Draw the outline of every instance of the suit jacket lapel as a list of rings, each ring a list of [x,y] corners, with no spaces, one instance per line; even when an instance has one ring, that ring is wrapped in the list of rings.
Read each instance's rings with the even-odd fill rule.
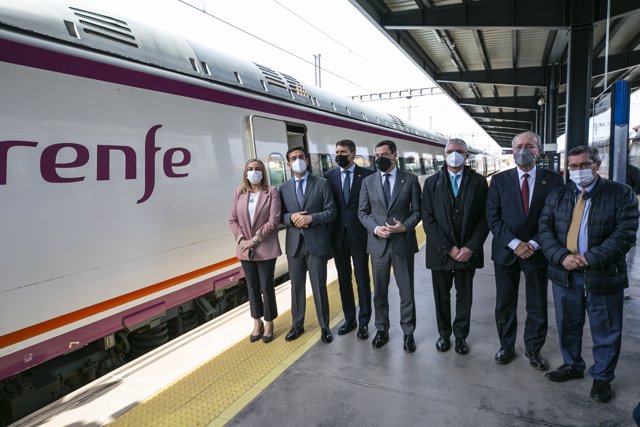
[[[264,207],[265,207],[268,196],[268,190],[262,190],[258,192],[258,199],[254,215],[254,219],[258,218],[259,215]],[[254,229],[255,221],[251,226],[252,232]],[[247,213],[247,217],[248,219],[248,215]]]
[[[393,187],[391,196],[389,204],[389,208],[392,206],[395,200],[402,189],[405,183],[405,174],[399,170],[398,169],[396,176],[395,182]]]
[[[533,206],[540,202],[543,197],[545,187],[547,183],[546,178],[546,173],[543,169],[537,168],[534,189],[531,200],[529,212],[533,207]]]
[[[313,187],[315,181],[314,177],[310,174],[309,173],[306,179],[307,180],[305,190],[304,188],[303,206],[301,207],[304,211],[304,206],[306,205],[308,198],[308,196]]]
[[[337,190],[336,194],[342,195],[342,171],[339,167],[335,170],[336,172],[329,175],[330,180],[330,184]],[[337,203],[341,205],[346,205],[343,197],[338,197]]]

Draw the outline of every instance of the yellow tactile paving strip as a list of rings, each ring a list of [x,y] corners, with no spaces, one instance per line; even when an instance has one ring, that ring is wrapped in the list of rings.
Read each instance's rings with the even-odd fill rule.
[[[305,333],[294,342],[287,342],[283,339],[290,327],[291,321],[290,310],[274,320],[275,340],[267,345],[261,342],[250,343],[248,339],[244,339],[148,400],[138,405],[110,424],[111,427],[128,426],[222,426],[243,408],[319,340],[319,331],[312,296],[307,299]],[[337,280],[327,285],[330,310],[330,328],[336,326],[343,318]],[[421,227],[417,228],[419,241],[424,243],[425,237]]]

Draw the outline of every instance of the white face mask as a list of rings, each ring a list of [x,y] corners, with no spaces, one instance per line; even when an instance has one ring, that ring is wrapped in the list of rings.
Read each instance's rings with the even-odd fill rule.
[[[582,187],[586,187],[596,178],[593,174],[592,169],[580,169],[578,170],[570,170],[570,179],[577,185]]]
[[[263,176],[262,171],[256,170],[252,170],[254,171],[248,171],[247,174],[247,178],[250,183],[254,185],[259,184],[262,180]]]
[[[303,173],[306,171],[307,165],[305,161],[301,159],[296,159],[295,161],[291,162],[291,169],[296,173]]]
[[[465,160],[465,156],[457,152],[453,152],[446,156],[446,161],[448,165],[452,167],[457,168],[463,165]]]

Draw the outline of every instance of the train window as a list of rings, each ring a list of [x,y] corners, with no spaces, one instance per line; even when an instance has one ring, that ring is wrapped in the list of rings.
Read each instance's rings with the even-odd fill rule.
[[[286,181],[286,177],[285,173],[286,163],[283,155],[279,153],[271,153],[268,157],[268,163],[267,165],[270,183],[273,186],[279,186]]]
[[[411,156],[404,159],[404,166],[403,170],[404,170],[413,174],[418,175],[420,174],[420,166],[415,157]]]
[[[442,155],[439,155],[435,156],[435,164],[436,170],[440,170],[444,165],[445,164],[445,160],[443,156]]]
[[[243,82],[239,73],[240,72],[234,72],[234,75],[236,79],[239,84],[243,84]]]
[[[333,163],[330,156],[327,154],[309,153],[309,156],[311,169],[310,173],[317,176],[323,177],[325,173],[332,169]]]
[[[375,156],[371,155],[369,157],[368,155],[369,165],[370,163],[370,168],[374,170],[374,171],[377,170],[375,162]]]
[[[429,156],[425,157],[424,156],[421,160],[422,167],[426,175],[431,175],[435,173],[435,169],[433,159],[433,157]]]
[[[366,163],[368,163],[363,156],[359,155],[356,155],[354,158],[354,162],[357,166],[367,168],[370,166]]]

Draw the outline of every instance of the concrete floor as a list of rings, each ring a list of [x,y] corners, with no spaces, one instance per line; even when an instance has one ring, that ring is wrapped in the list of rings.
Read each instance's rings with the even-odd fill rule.
[[[524,319],[524,292],[520,291],[519,312],[519,337],[516,347],[517,357],[509,365],[497,365],[493,358],[499,346],[494,319],[495,289],[493,267],[490,259],[485,268],[476,272],[471,330],[468,340],[471,352],[463,357],[452,351],[440,354],[435,348],[437,334],[430,272],[424,268],[424,248],[416,257],[416,281],[417,325],[415,337],[418,348],[412,355],[402,352],[402,334],[399,324],[399,299],[394,282],[390,289],[391,341],[380,350],[373,350],[371,340],[363,341],[356,339],[355,332],[340,337],[334,329],[334,342],[329,345],[318,343],[286,371],[228,424],[240,426],[525,426],[535,425],[570,426],[635,426],[631,413],[640,399],[640,250],[632,253],[630,300],[625,301],[622,352],[612,386],[615,398],[607,404],[597,403],[588,396],[593,380],[585,373],[585,379],[553,384],[540,372],[530,367],[525,357],[522,335]],[[552,295],[549,288],[549,329],[547,341],[542,351],[553,369],[563,363],[559,350]],[[583,356],[589,367],[592,362],[590,333],[587,324],[585,328]],[[485,247],[486,255],[489,251],[490,236]],[[369,326],[375,334],[373,319]]]

